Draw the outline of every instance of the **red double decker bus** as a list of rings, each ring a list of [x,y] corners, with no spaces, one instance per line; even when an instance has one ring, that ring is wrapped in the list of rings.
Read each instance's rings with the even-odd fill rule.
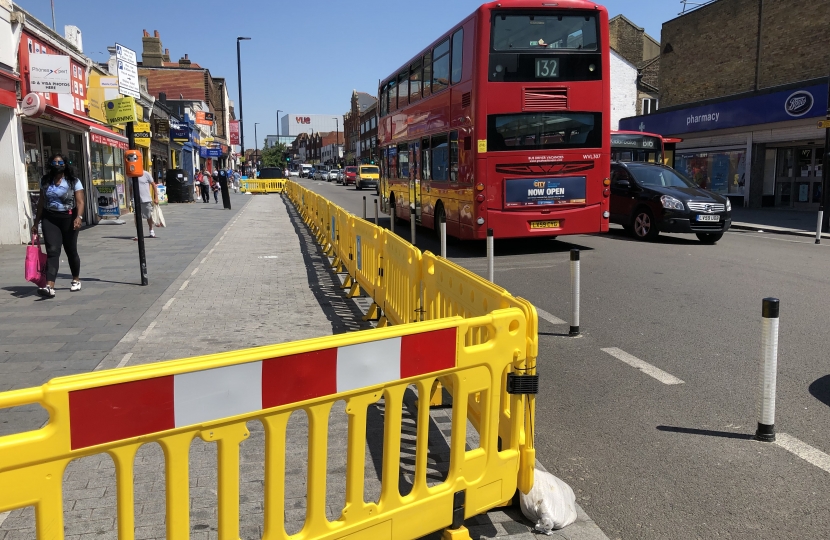
[[[681,138],[671,138],[651,133],[628,131],[611,131],[611,155],[613,161],[634,162],[649,162],[673,166],[675,148],[677,143],[682,142]]]
[[[492,227],[497,238],[538,237],[603,232],[608,230],[610,151],[610,78],[607,10],[591,1],[567,0],[547,3],[515,0],[483,5],[380,83],[378,141],[381,148],[381,180],[379,189],[384,210],[400,220],[412,220],[432,228],[442,216],[446,218],[448,234],[464,239],[482,239]]]

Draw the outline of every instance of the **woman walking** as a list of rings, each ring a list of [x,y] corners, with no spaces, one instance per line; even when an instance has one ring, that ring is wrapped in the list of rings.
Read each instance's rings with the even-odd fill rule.
[[[80,258],[77,251],[77,238],[85,203],[83,186],[62,154],[56,154],[49,159],[49,172],[42,177],[40,184],[40,197],[33,227],[33,231],[37,232],[38,224],[42,224],[47,256],[47,286],[38,289],[38,294],[46,298],[55,298],[54,286],[59,267],[62,246],[65,252],[72,275],[70,291],[81,291],[80,272]]]
[[[209,203],[210,193],[210,175],[207,170],[203,170],[202,173],[202,183],[201,181],[202,197],[203,203]]]
[[[215,201],[215,204],[218,204],[218,197],[221,187],[219,183],[218,171],[214,170],[212,174],[213,174],[212,184],[211,189],[212,189]]]

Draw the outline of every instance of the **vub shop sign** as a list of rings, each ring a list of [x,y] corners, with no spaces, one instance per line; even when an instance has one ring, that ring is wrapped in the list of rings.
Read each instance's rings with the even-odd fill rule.
[[[827,86],[822,84],[794,90],[788,90],[701,106],[642,116],[626,118],[620,121],[620,130],[639,131],[670,135],[747,126],[792,120],[802,118],[814,118],[824,115],[827,92]]]

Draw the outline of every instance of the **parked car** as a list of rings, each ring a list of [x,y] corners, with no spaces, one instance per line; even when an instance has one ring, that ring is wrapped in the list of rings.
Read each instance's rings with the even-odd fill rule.
[[[284,173],[282,168],[276,167],[266,167],[261,169],[259,175],[259,179],[279,179],[284,178]]]
[[[339,169],[332,169],[328,171],[328,175],[327,179],[329,182],[338,180],[337,179],[338,173],[339,173]]]
[[[348,184],[354,185],[356,181],[358,171],[358,167],[354,166],[347,166],[344,170],[344,185],[350,185]]]
[[[378,188],[379,182],[379,168],[374,165],[360,165],[357,172],[355,185],[357,190],[361,190],[365,187],[373,187]]]
[[[694,233],[702,243],[712,244],[718,241],[731,225],[731,204],[728,198],[702,188],[679,172],[667,166],[649,163],[632,162],[628,163],[614,162],[611,168],[610,203],[610,221],[621,225],[639,240],[654,240],[661,231],[671,233]]]

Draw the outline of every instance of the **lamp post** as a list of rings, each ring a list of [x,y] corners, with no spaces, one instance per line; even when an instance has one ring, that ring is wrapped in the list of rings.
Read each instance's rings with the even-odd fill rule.
[[[255,146],[254,169],[254,177],[256,177],[256,172],[258,169],[258,144],[257,127],[260,123],[254,123],[255,131]]]
[[[339,117],[335,117],[332,119],[335,119],[337,123],[336,126],[337,126],[336,131],[336,144],[335,149],[337,158],[336,161],[339,166],[340,155],[339,157]]]
[[[280,142],[280,120],[279,113],[284,111],[280,110],[276,110],[277,126],[277,134],[278,142]]]
[[[240,143],[241,149],[241,154],[244,160],[245,155],[244,136],[243,111],[242,110],[242,84],[241,71],[240,48],[240,41],[245,40],[250,40],[250,37],[237,37],[236,45],[237,49],[238,86],[239,116]],[[243,175],[244,173],[244,164],[243,166]]]

